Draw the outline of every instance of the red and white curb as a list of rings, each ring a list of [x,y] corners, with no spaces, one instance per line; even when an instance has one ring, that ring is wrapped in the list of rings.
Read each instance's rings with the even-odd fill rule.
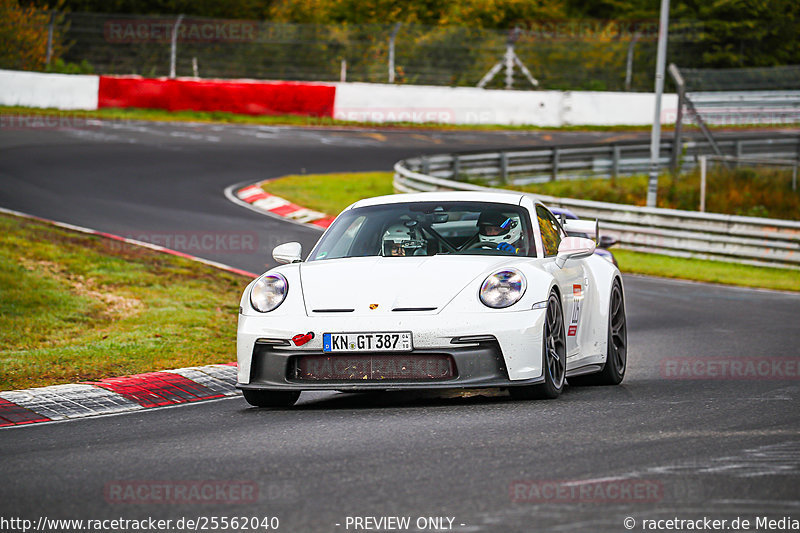
[[[324,230],[332,223],[335,218],[323,213],[299,206],[287,200],[264,191],[259,182],[242,188],[235,192],[235,196],[240,200],[248,204],[257,210],[268,214],[275,215],[296,222],[310,225]]]
[[[201,366],[104,379],[97,381],[0,392],[0,427],[15,426],[127,412],[150,408],[169,406],[238,395],[239,391],[235,387],[237,380],[237,372],[235,362],[230,364]]]
[[[240,394],[235,387],[237,380],[236,362],[153,372],[135,375],[103,379],[98,381],[0,392],[0,428],[118,413],[221,398]],[[146,248],[162,253],[186,258],[218,269],[253,278],[258,277],[254,273],[152,244],[66,223],[51,220],[0,207],[0,213],[38,221],[58,227]]]

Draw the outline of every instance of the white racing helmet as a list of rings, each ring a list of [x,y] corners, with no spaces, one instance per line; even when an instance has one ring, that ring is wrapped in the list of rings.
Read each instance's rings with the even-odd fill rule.
[[[402,224],[393,224],[387,228],[382,238],[383,246],[383,256],[402,255],[414,255],[420,253],[424,253],[425,245],[424,241],[414,237],[413,230]]]
[[[498,211],[486,211],[481,213],[478,220],[479,238],[480,242],[484,242],[496,244],[505,243],[516,245],[521,238],[522,234],[522,228],[518,216],[514,215],[508,216]]]

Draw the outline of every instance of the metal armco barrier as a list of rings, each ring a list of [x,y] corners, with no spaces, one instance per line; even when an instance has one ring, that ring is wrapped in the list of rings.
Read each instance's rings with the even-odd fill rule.
[[[534,195],[549,205],[568,208],[582,218],[599,219],[601,232],[617,237],[621,248],[685,257],[712,259],[739,263],[800,269],[800,222],[635,206]],[[616,150],[612,144],[564,148],[555,147],[524,151],[492,152],[454,155],[450,154],[413,158],[401,161],[395,165],[394,187],[399,192],[414,192],[444,190],[490,191],[494,189],[451,179],[455,176],[460,178],[479,177],[501,185],[505,183],[530,183],[532,175],[547,175],[551,179],[564,169],[586,168],[592,159],[606,157]],[[750,137],[726,138],[720,142],[721,146],[747,147],[746,155],[759,153],[761,157],[796,159],[800,142],[800,134],[756,139]],[[625,154],[640,154],[646,143],[627,143],[616,160],[617,168],[629,169],[638,166]],[[601,174],[613,163],[613,159],[595,167]],[[662,166],[667,167],[670,156],[662,157]],[[549,153],[550,161],[544,162]]]
[[[520,185],[551,180],[592,177],[609,177],[622,175],[645,174],[649,171],[650,144],[646,141],[628,141],[624,142],[544,147],[528,150],[516,150],[436,155],[405,159],[406,168],[432,176],[460,181],[474,179],[489,180],[491,185],[514,184]],[[800,133],[773,134],[768,137],[756,134],[729,136],[718,135],[716,143],[723,155],[754,158],[785,159],[800,159]],[[674,152],[684,172],[697,165],[696,157],[700,155],[714,153],[708,141],[687,139],[675,149],[671,139],[664,139],[661,144],[660,165],[667,169]]]

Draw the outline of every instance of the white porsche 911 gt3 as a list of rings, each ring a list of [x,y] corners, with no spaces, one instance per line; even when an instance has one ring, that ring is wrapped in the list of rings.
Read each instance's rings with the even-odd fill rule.
[[[568,236],[565,229],[545,206],[526,195],[510,193],[435,192],[381,197],[358,201],[340,214],[303,261],[299,242],[276,246],[272,256],[281,264],[247,285],[241,300],[237,337],[238,385],[248,403],[258,406],[289,406],[306,390],[335,390],[346,391],[505,387],[515,399],[556,398],[569,378],[570,384],[619,384],[625,374],[627,341],[623,285],[618,268],[594,254],[595,240]],[[568,228],[597,238],[597,223],[570,219]]]

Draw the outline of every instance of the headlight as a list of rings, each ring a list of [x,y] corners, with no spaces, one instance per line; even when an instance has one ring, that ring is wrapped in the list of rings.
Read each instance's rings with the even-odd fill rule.
[[[263,276],[257,280],[251,289],[250,300],[252,307],[257,311],[265,313],[273,310],[279,306],[284,300],[288,291],[288,282],[284,276],[276,273]]]
[[[505,308],[510,306],[519,301],[525,292],[526,288],[526,280],[522,273],[516,270],[508,269],[493,274],[486,278],[481,287],[480,292],[480,299],[483,304],[492,308]]]

